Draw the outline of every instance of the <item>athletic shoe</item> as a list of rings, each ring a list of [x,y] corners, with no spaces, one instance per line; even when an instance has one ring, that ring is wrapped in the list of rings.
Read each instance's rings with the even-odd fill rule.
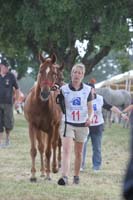
[[[6,147],[10,146],[10,140],[8,139],[6,139],[5,145]]]
[[[68,184],[68,177],[66,176],[61,177],[58,181],[58,185],[60,185],[64,186]]]
[[[79,176],[74,176],[73,179],[73,184],[79,184],[80,178],[79,180]]]
[[[93,167],[93,171],[96,173],[98,173],[100,171],[100,167]]]
[[[94,173],[99,173],[100,169],[94,169],[94,171],[93,169]]]
[[[81,167],[80,170],[80,172],[83,172],[84,170],[85,169]]]

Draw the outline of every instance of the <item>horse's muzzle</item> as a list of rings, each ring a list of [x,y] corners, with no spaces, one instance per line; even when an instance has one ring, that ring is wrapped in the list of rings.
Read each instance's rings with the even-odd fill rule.
[[[42,101],[47,101],[49,97],[50,93],[50,91],[42,91],[41,90],[40,97]]]

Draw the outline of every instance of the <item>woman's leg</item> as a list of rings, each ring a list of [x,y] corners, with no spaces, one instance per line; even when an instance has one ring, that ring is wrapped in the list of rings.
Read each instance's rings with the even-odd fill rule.
[[[62,137],[62,149],[63,147],[62,154],[62,166],[61,164],[62,168],[61,166],[62,170],[62,176],[67,176],[69,175],[70,167],[71,152],[73,140],[73,138],[69,137]]]
[[[83,143],[81,142],[75,142],[74,149],[75,153],[75,157],[74,170],[74,176],[79,176],[80,169],[82,157],[82,153]]]
[[[93,169],[95,170],[99,170],[101,166],[102,160],[101,150],[102,136],[102,129],[100,125],[96,130],[97,131],[90,131],[90,135],[92,143],[92,149],[93,153],[92,157]]]
[[[89,133],[83,145],[82,156],[81,169],[82,171],[85,167],[86,156],[87,150],[87,146],[89,139],[90,135],[89,137]]]

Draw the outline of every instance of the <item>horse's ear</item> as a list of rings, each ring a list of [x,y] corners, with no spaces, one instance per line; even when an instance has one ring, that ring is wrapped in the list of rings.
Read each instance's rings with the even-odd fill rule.
[[[50,56],[52,60],[52,63],[55,63],[57,59],[56,54],[54,53]]]
[[[43,54],[39,53],[39,59],[40,63],[42,63],[46,60],[45,59],[42,55]]]
[[[61,72],[64,68],[64,62],[62,62],[62,63],[59,69],[60,69]]]

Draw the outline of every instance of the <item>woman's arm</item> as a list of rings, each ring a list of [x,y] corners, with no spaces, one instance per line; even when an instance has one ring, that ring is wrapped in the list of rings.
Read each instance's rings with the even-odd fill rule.
[[[120,109],[115,106],[112,106],[111,111],[115,112],[116,113],[124,119],[126,120],[130,120],[129,119],[126,113],[122,112]]]
[[[128,112],[133,110],[133,104],[130,105],[123,110],[123,112]]]
[[[89,101],[87,105],[88,105],[88,116],[89,116],[87,120],[86,119],[86,124],[84,125],[89,126],[91,122],[93,117],[93,112],[94,114],[93,110],[92,101]]]

